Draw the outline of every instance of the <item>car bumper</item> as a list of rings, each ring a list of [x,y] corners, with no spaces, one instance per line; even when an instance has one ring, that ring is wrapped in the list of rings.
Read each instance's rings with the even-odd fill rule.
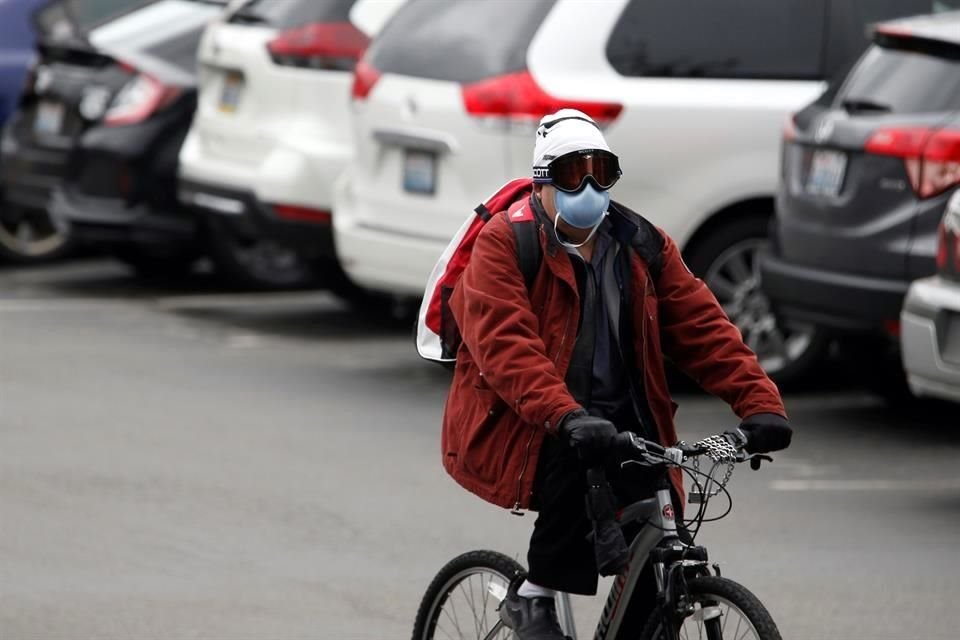
[[[86,196],[58,187],[51,195],[48,209],[54,223],[66,231],[79,242],[108,247],[132,245],[148,253],[156,255],[178,254],[198,248],[200,243],[199,225],[196,217],[184,210],[156,211],[144,203],[129,207],[120,199]]]
[[[330,218],[307,222],[291,221],[279,218],[271,206],[261,201],[252,190],[244,190],[181,177],[178,188],[178,197],[181,203],[190,208],[205,219],[211,227],[225,227],[232,233],[248,238],[254,238],[271,241],[294,250],[307,258],[320,260],[334,257],[333,234]]]
[[[66,176],[70,149],[40,147],[18,142],[8,127],[4,132],[0,149],[0,188],[5,203],[27,209],[45,210],[52,190]]]
[[[917,395],[936,397],[960,402],[960,283],[948,281],[935,276],[914,282],[909,289],[901,316],[901,344],[903,363],[911,390]]]
[[[336,184],[334,228],[338,260],[351,280],[368,289],[404,297],[422,298],[429,275],[450,240],[419,234],[415,228],[402,232],[377,225],[378,216],[374,216],[348,173]]]
[[[826,271],[788,263],[774,255],[766,255],[761,262],[761,275],[763,288],[779,313],[789,318],[809,322],[823,328],[842,332],[877,333],[884,331],[888,324],[897,322],[909,282],[876,278]]]

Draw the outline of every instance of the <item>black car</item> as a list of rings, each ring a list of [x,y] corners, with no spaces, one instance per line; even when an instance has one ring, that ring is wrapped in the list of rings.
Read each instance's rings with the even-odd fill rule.
[[[39,229],[48,214],[50,232],[67,232],[71,240],[111,249],[120,258],[145,271],[187,267],[201,246],[195,217],[183,211],[176,200],[176,168],[178,152],[189,126],[196,103],[195,51],[204,25],[221,11],[224,3],[207,0],[161,0],[152,2],[111,0],[118,15],[92,25],[77,26],[76,11],[91,5],[81,0],[63,0],[39,15],[43,33],[32,85],[21,101],[20,108],[4,131],[0,175],[6,201],[32,213]]]
[[[782,316],[810,322],[845,339],[845,345],[865,347],[856,353],[868,365],[862,370],[887,391],[903,389],[902,374],[894,358],[901,306],[910,281],[935,273],[937,227],[951,193],[960,185],[960,11],[886,23],[876,28],[873,43],[844,80],[787,122],[772,253],[762,262],[762,284]],[[884,354],[892,368],[877,367],[877,354]]]

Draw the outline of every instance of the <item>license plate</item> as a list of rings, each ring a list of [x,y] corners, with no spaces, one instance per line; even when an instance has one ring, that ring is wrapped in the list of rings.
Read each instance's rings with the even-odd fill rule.
[[[235,72],[228,72],[225,77],[219,106],[220,110],[228,113],[232,113],[236,111],[243,90],[244,82],[242,74]]]
[[[840,191],[844,176],[847,159],[845,153],[834,151],[818,150],[813,153],[805,191],[814,195],[836,196]]]
[[[44,101],[39,103],[34,122],[34,132],[42,134],[55,135],[60,133],[62,128],[65,109],[63,104],[49,101]]]
[[[403,186],[405,191],[413,193],[430,194],[435,193],[436,171],[436,155],[432,152],[407,150],[404,156]]]

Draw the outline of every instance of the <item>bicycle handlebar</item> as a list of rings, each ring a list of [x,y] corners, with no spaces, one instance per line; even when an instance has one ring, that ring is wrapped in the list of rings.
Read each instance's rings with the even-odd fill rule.
[[[681,441],[669,448],[643,438],[631,432],[621,432],[614,437],[613,448],[626,452],[639,453],[644,456],[644,461],[648,463],[678,465],[689,459],[704,455],[718,461],[722,459],[739,463],[750,461],[753,470],[759,469],[762,461],[772,462],[772,457],[762,454],[748,454],[743,450],[746,440],[730,435],[713,436],[692,444]],[[721,455],[728,454],[731,449],[734,455]],[[648,456],[643,454],[652,454],[652,458]],[[720,443],[726,443],[726,448]]]

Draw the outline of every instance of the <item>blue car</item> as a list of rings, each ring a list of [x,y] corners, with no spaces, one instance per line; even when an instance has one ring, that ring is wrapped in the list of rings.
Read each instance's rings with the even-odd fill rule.
[[[32,14],[50,0],[0,0],[0,127],[15,109],[26,77],[27,68],[34,57],[34,48],[35,32],[31,20]]]

